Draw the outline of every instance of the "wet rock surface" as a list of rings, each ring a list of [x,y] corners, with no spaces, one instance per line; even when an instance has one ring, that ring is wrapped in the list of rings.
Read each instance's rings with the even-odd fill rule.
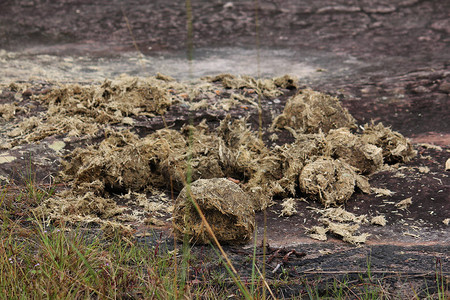
[[[317,225],[317,212],[307,207],[322,208],[317,202],[296,201],[297,213],[289,217],[279,217],[282,207],[280,198],[267,211],[268,244],[307,253],[305,257],[292,260],[293,273],[360,272],[367,271],[367,257],[371,257],[372,270],[385,274],[387,270],[413,276],[435,270],[436,257],[440,259],[444,272],[449,266],[449,227],[442,222],[448,217],[450,188],[449,171],[444,171],[450,148],[449,98],[450,88],[450,25],[448,18],[450,3],[446,1],[325,1],[260,1],[260,6],[255,10],[254,1],[236,1],[226,5],[221,1],[197,1],[193,2],[194,47],[213,46],[237,46],[255,48],[258,33],[261,48],[284,49],[307,53],[308,57],[320,56],[314,76],[300,78],[300,88],[307,87],[338,97],[359,125],[372,121],[381,122],[411,139],[418,156],[396,169],[387,169],[369,176],[372,187],[387,189],[394,194],[354,193],[345,204],[345,209],[359,215],[365,214],[369,217],[385,215],[387,226],[361,225],[360,232],[371,233],[366,246],[356,248],[345,244],[331,234],[326,242],[316,242],[307,236],[307,230]],[[0,53],[0,64],[20,66],[20,59],[41,55],[52,55],[47,65],[52,65],[53,57],[82,55],[90,57],[88,64],[95,60],[135,50],[134,39],[140,51],[146,55],[156,55],[186,49],[186,14],[183,2],[151,1],[134,1],[126,4],[121,1],[88,2],[84,1],[60,1],[56,4],[37,1],[3,1],[0,5],[0,44],[5,53]],[[12,147],[2,144],[0,171],[3,183],[6,179],[20,184],[26,169],[36,170],[39,182],[45,183],[60,170],[59,157],[76,148],[104,140],[104,131],[89,138],[75,137],[64,140],[65,145],[54,144],[66,136],[52,135],[38,142]],[[256,131],[259,125],[258,109],[249,105],[233,106],[228,111],[207,109],[191,112],[185,107],[175,105],[170,107],[164,117],[136,117],[133,124],[115,124],[115,128],[130,128],[142,137],[168,125],[178,128],[192,120],[196,125],[205,118],[210,127],[217,127],[228,113],[234,118],[246,117]],[[46,108],[30,96],[46,94],[54,84],[37,79],[27,87],[6,86],[11,81],[3,74],[0,98],[0,104],[17,104],[2,111],[1,132],[4,137],[14,124],[11,118],[37,117]],[[263,128],[269,127],[274,116],[281,114],[287,101],[296,91],[285,90],[283,96],[261,98]],[[267,144],[292,142],[293,136],[287,132],[280,133],[274,142],[267,131],[262,136]],[[228,247],[233,259],[245,271],[247,253]],[[263,213],[256,215],[258,238],[263,236]],[[394,205],[410,196],[412,203],[406,210]],[[259,28],[255,30],[255,12],[258,11]],[[149,230],[149,226],[141,226],[136,232],[141,233]],[[79,71],[86,74],[96,70],[87,68]],[[63,71],[71,66],[61,65]]]

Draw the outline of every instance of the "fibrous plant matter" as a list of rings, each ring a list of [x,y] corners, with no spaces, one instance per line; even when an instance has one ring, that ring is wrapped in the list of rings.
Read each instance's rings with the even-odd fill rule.
[[[229,177],[236,181],[248,198],[249,209],[260,210],[281,199],[302,197],[317,200],[326,207],[345,203],[356,190],[371,192],[366,176],[377,171],[386,163],[406,162],[416,154],[411,145],[403,136],[379,124],[365,125],[362,132],[357,132],[354,119],[336,98],[307,89],[301,90],[288,99],[282,114],[274,119],[271,130],[288,130],[295,140],[281,145],[267,146],[250,126],[247,118],[234,119],[228,114],[215,129],[205,121],[198,124],[184,125],[180,129],[166,128],[153,131],[141,137],[131,131],[137,119],[143,123],[177,104],[189,111],[204,99],[208,110],[228,108],[222,104],[209,106],[210,102],[228,101],[233,98],[251,103],[257,95],[274,98],[290,88],[296,88],[296,81],[290,76],[264,80],[226,74],[208,78],[208,82],[190,85],[180,83],[160,74],[155,77],[139,79],[126,76],[94,86],[65,85],[54,89],[37,98],[49,109],[42,116],[25,119],[9,133],[11,146],[26,142],[35,141],[57,134],[65,137],[97,135],[99,143],[74,149],[63,163],[62,178],[72,186],[70,190],[56,195],[38,207],[43,215],[56,219],[58,214],[67,219],[73,214],[73,220],[85,217],[91,220],[136,220],[136,215],[125,215],[125,210],[111,197],[138,196],[139,201],[128,201],[141,209],[145,209],[145,194],[160,190],[172,189],[175,195],[183,189],[186,175],[189,170],[193,181]],[[229,99],[215,98],[223,92],[223,88],[231,89]],[[14,118],[12,110],[5,108],[3,115]],[[167,200],[151,207],[169,207]],[[295,210],[293,208],[282,214],[287,215]]]
[[[47,94],[42,96],[41,100],[49,105],[49,114],[57,114],[64,112],[70,115],[74,115],[78,114],[96,118],[99,123],[117,121],[119,117],[130,115],[138,115],[143,113],[152,114],[162,114],[170,106],[171,102],[165,90],[157,85],[153,85],[146,81],[131,77],[122,77],[116,80],[105,80],[101,86],[94,86],[67,85],[60,88],[54,89]]]
[[[218,74],[220,75],[205,77],[205,79],[211,82],[221,82],[224,87],[228,89],[241,89],[246,88],[255,90],[259,95],[271,98],[281,95],[283,93],[277,88],[294,89],[298,88],[297,79],[289,75],[284,75],[284,76],[271,79],[255,79],[254,77],[243,75],[237,76],[230,74]]]
[[[416,154],[416,152],[413,148],[411,144],[404,136],[397,132],[392,130],[381,123],[375,124],[366,124],[364,127],[364,131],[361,138],[365,143],[369,144],[374,145],[381,148],[383,154],[384,162],[390,164],[406,162],[410,161]]]
[[[357,174],[351,166],[344,162],[330,158],[322,157],[306,165],[302,170],[299,176],[300,189],[306,194],[310,195],[318,199],[326,206],[343,203],[351,197],[355,190],[355,186],[364,190],[369,187],[367,179]]]
[[[412,203],[412,197],[408,197],[408,198],[402,200],[395,204],[395,206],[399,208],[400,209],[407,209]]]
[[[173,98],[168,91],[172,85],[164,80],[151,77],[144,79],[127,76],[123,76],[115,80],[106,80],[100,85],[90,85],[66,84],[52,89],[48,92],[35,98],[48,108],[40,117],[32,117],[24,120],[14,129],[7,134],[14,139],[13,146],[21,143],[38,141],[52,135],[65,134],[73,136],[95,135],[102,129],[111,124],[128,124],[133,122],[129,117],[143,115],[152,116],[164,113],[173,102]]]
[[[212,240],[194,204],[194,200],[198,205],[198,208],[203,212],[215,235],[220,242],[231,243],[246,243],[252,236],[255,226],[253,205],[248,195],[235,183],[230,180],[223,178],[216,178],[212,179],[199,179],[183,189],[180,193],[176,201],[174,212],[174,228],[177,238],[183,240],[184,235],[188,235],[194,243],[207,243]]]
[[[346,109],[341,106],[338,99],[325,94],[308,89],[304,89],[299,91],[296,95],[288,100],[282,114],[275,118],[272,126],[275,128],[282,128],[289,127],[303,133],[317,133],[320,131],[327,133],[332,129],[344,127],[352,128],[356,127],[354,118],[350,115]]]
[[[8,103],[4,104],[0,104],[0,117],[6,120],[7,121],[13,118],[16,113],[17,112],[21,110],[22,110],[22,108],[13,103]]]
[[[380,215],[373,217],[371,220],[371,224],[382,226],[385,226],[387,223],[385,216],[381,215]]]
[[[326,138],[331,148],[331,156],[339,159],[347,163],[356,168],[359,173],[364,174],[371,174],[382,166],[383,162],[382,148],[375,146],[375,145],[364,142],[361,137],[351,133],[348,128],[331,129]]]
[[[279,216],[286,216],[288,217],[293,215],[298,212],[297,211],[295,205],[296,207],[296,199],[294,198],[285,198],[281,204],[282,208],[283,207]]]
[[[335,208],[328,208],[323,210],[317,209],[315,211],[321,214],[319,221],[323,223],[324,226],[314,226],[308,230],[310,238],[323,241],[327,240],[327,232],[335,235],[352,244],[358,244],[365,243],[366,239],[371,235],[366,233],[359,234],[358,231],[361,223],[367,223],[368,221],[365,215],[358,216],[339,207]]]

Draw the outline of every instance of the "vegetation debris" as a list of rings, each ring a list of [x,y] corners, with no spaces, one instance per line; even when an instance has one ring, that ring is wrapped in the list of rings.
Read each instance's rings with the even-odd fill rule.
[[[354,119],[336,98],[310,89],[297,90],[287,101],[282,114],[275,116],[271,126],[271,138],[274,142],[283,130],[287,131],[296,139],[290,143],[268,146],[250,125],[247,118],[233,118],[231,114],[221,118],[220,123],[213,126],[206,121],[176,128],[167,127],[138,135],[135,124],[142,124],[164,114],[171,108],[192,111],[204,109],[227,111],[244,102],[258,108],[257,97],[277,98],[289,89],[298,89],[297,79],[288,75],[271,79],[263,79],[225,74],[209,77],[195,83],[181,83],[168,76],[159,73],[155,77],[137,78],[124,75],[114,80],[106,80],[99,85],[62,84],[32,97],[47,109],[38,115],[20,119],[7,134],[9,139],[1,142],[6,150],[24,143],[36,142],[53,135],[63,136],[65,142],[48,144],[50,149],[67,153],[62,164],[61,178],[71,187],[46,200],[37,210],[44,217],[74,221],[84,219],[89,222],[135,222],[170,215],[175,207],[167,198],[161,197],[161,201],[154,201],[153,195],[169,189],[176,195],[185,188],[186,174],[190,174],[192,182],[212,181],[218,178],[233,178],[240,189],[247,197],[248,211],[261,210],[284,198],[281,216],[289,216],[296,213],[295,200],[301,197],[319,201],[327,209],[322,216],[327,230],[352,243],[359,243],[366,238],[355,233],[365,216],[351,218],[350,213],[334,207],[345,203],[356,191],[388,196],[393,192],[370,187],[367,176],[382,169],[384,165],[406,162],[416,154],[410,142],[400,134],[381,124],[365,124],[359,131]],[[69,149],[71,137],[86,137],[95,142],[91,145]],[[0,112],[3,119],[13,118],[19,106],[1,105]],[[223,239],[236,241],[238,237],[246,240],[252,226],[248,225],[245,233],[224,234]],[[199,228],[189,234],[202,242],[208,238]],[[187,230],[179,219],[179,233]],[[319,236],[325,231],[316,229],[311,233]],[[10,157],[5,153],[1,155],[6,162]],[[204,207],[215,206],[204,202]],[[341,228],[336,224],[348,224]]]
[[[405,199],[400,201],[394,205],[400,209],[408,209],[408,208],[412,203],[412,197],[409,197]]]
[[[285,198],[281,204],[282,208],[283,207],[279,216],[288,216],[288,217],[293,215],[298,212],[297,211],[295,207],[296,205],[296,199],[294,198],[287,198],[286,200]]]
[[[220,242],[242,244],[250,240],[255,227],[254,212],[251,201],[247,194],[235,183],[225,178],[214,178],[212,179],[199,179],[181,191],[176,201],[174,213],[174,230],[178,239],[182,240],[184,235],[188,235],[193,243],[208,243],[212,238],[206,228],[195,206],[194,202],[198,204],[198,208],[203,212],[215,235]]]
[[[381,215],[377,216],[376,216],[371,219],[371,224],[382,226],[384,226],[388,223],[387,222],[385,218],[385,216]]]
[[[338,99],[325,94],[308,89],[304,89],[299,91],[296,95],[288,100],[282,114],[275,118],[272,126],[275,128],[281,128],[290,127],[302,133],[317,133],[320,131],[327,133],[331,130],[343,127],[356,128],[355,120],[346,109],[342,107]]]

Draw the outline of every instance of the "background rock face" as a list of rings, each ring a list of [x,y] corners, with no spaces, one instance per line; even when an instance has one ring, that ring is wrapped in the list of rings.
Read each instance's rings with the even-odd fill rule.
[[[212,240],[204,225],[195,207],[192,202],[191,197],[197,202],[200,209],[204,214],[213,231],[220,242],[241,244],[247,242],[252,236],[255,226],[255,217],[251,200],[237,184],[225,178],[214,178],[212,179],[200,179],[192,183],[190,191],[186,186],[181,192],[176,201],[174,212],[175,231],[178,239],[183,239],[183,235],[186,234],[191,237],[191,241],[195,243],[207,243]]]

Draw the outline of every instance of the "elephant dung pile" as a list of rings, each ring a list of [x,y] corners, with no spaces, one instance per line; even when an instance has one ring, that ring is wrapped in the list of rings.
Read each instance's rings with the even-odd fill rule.
[[[215,178],[211,179],[200,179],[194,182],[188,187],[183,188],[176,201],[174,213],[174,230],[178,238],[182,240],[185,234],[191,237],[193,242],[206,243],[212,239],[195,206],[196,204],[200,209],[218,240],[222,242],[244,243],[250,240],[255,227],[254,212],[250,198],[237,184],[228,179],[222,178]]]
[[[250,127],[246,118],[232,119],[229,115],[222,120],[217,128],[212,128],[204,121],[196,125],[185,125],[179,130],[166,128],[157,130],[141,138],[130,131],[105,130],[105,139],[99,143],[83,148],[77,148],[68,157],[63,166],[62,177],[72,184],[70,208],[61,213],[69,214],[84,206],[76,204],[77,199],[85,204],[88,190],[92,201],[106,198],[111,194],[137,193],[171,188],[175,193],[182,192],[175,204],[175,230],[180,233],[187,233],[202,243],[209,240],[202,226],[194,221],[199,219],[188,200],[192,195],[208,216],[218,236],[224,241],[248,240],[254,227],[253,210],[257,211],[265,208],[275,201],[291,197],[300,197],[318,200],[326,207],[339,205],[348,200],[355,191],[371,192],[367,176],[380,169],[384,163],[395,164],[410,160],[415,154],[410,142],[400,134],[380,124],[369,124],[357,127],[354,119],[336,98],[307,89],[299,91],[287,101],[283,113],[274,119],[269,131],[286,131],[293,135],[295,141],[281,145],[267,146]],[[130,88],[118,93],[113,83],[104,83],[102,95],[111,94],[119,100],[118,104],[107,103],[100,105],[118,117],[118,112],[137,114],[153,111],[162,113],[169,101],[149,109],[142,101],[137,101],[137,106],[123,107],[121,97],[127,91],[146,92],[145,87],[127,78]],[[222,76],[208,80],[219,81],[236,89],[252,84],[268,97],[273,96],[270,91],[285,83],[266,82],[228,76]],[[111,213],[96,211],[95,217],[116,216],[124,212],[110,204],[97,207],[113,210]],[[49,210],[55,207],[54,202],[66,201],[63,197],[55,196],[42,205]],[[151,94],[163,96],[169,94],[161,86],[158,91],[152,89]],[[186,192],[187,174],[192,183],[191,195]],[[84,111],[88,103],[81,102],[84,107],[78,107],[77,113]],[[233,183],[223,178],[230,178],[238,183]]]

